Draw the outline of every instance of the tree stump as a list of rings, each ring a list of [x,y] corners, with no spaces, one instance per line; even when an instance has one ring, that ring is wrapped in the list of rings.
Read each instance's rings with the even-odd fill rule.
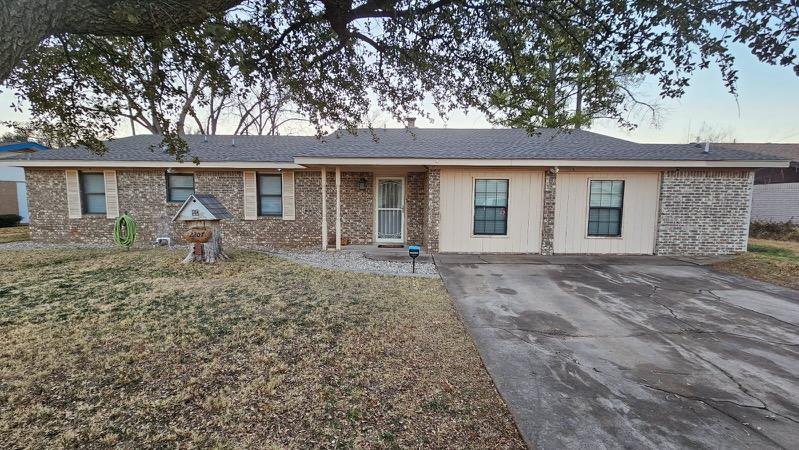
[[[215,263],[230,258],[224,252],[222,246],[221,226],[218,221],[205,222],[205,227],[212,229],[212,236],[207,242],[198,244],[202,246],[202,254],[198,254],[195,250],[195,243],[189,244],[189,252],[182,262],[185,264],[193,262]],[[194,223],[189,222],[190,227],[200,224],[196,222]]]

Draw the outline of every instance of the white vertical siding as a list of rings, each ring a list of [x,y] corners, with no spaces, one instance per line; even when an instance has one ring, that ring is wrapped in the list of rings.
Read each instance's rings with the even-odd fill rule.
[[[654,250],[658,210],[659,188],[659,173],[603,172],[561,172],[557,176],[554,234],[554,252],[562,254],[653,254]],[[625,180],[622,219],[622,235],[618,237],[587,237],[589,189],[589,183],[591,179],[598,180]]]
[[[799,183],[781,183],[775,184],[755,185],[753,190],[752,209],[751,217],[752,221],[771,222],[784,222],[791,221],[795,223],[799,223]]]
[[[485,169],[460,168],[442,168],[440,186],[440,252],[493,253],[540,253],[543,195],[543,171],[529,170]],[[507,236],[473,236],[474,182],[475,178],[509,179]]]

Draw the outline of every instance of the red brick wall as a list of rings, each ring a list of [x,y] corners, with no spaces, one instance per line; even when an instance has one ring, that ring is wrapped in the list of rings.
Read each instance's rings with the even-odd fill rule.
[[[341,218],[342,230],[341,234],[343,243],[348,240],[350,244],[369,244],[373,243],[374,213],[374,175],[370,172],[349,172],[341,171]],[[331,167],[327,172],[327,183],[326,187],[327,197],[327,212],[328,232],[331,243],[335,236],[336,212],[336,197],[335,170]],[[363,178],[366,182],[366,189],[361,191],[358,187],[358,182]]]
[[[242,172],[237,170],[221,171],[199,170],[195,172],[195,192],[215,195],[235,219],[222,221],[225,245],[233,247],[282,248],[318,248],[321,243],[321,179],[319,171],[295,171],[295,198],[296,220],[288,221],[273,217],[265,217],[252,221],[243,220],[243,185]],[[27,169],[32,240],[40,241],[113,244],[112,232],[114,220],[101,216],[85,216],[79,219],[68,219],[64,169]],[[137,222],[138,237],[136,246],[148,246],[157,236],[170,235],[176,243],[186,226],[170,221],[181,204],[166,202],[166,182],[165,171],[160,169],[125,169],[117,171],[120,212],[128,211]],[[342,172],[342,236],[354,244],[368,244],[373,242],[374,206],[374,175],[369,172]],[[407,179],[407,197],[408,243],[420,243],[423,239],[426,202],[425,173],[410,173]],[[330,236],[335,235],[335,173],[328,169],[327,192],[328,228]],[[366,190],[358,190],[358,181],[362,178],[366,179]]]

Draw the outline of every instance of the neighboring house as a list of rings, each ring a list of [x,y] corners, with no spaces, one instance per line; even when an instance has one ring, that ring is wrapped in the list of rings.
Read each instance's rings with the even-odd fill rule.
[[[5,214],[16,214],[22,217],[21,223],[28,223],[28,217],[27,200],[25,178],[23,169],[16,167],[0,167],[0,215]],[[31,142],[24,142],[22,143],[0,143],[0,161],[4,158],[18,157],[21,154],[36,151],[42,151],[47,149],[47,147]]]
[[[429,252],[460,252],[568,254],[680,254],[707,255],[735,253],[746,249],[754,169],[788,167],[788,161],[737,150],[703,152],[700,145],[639,144],[590,132],[543,129],[533,136],[515,129],[410,129],[359,130],[356,136],[342,132],[322,138],[291,136],[186,136],[190,148],[201,164],[179,163],[158,148],[159,136],[136,136],[110,141],[108,152],[100,157],[82,149],[58,149],[0,163],[24,166],[28,182],[32,240],[111,243],[114,218],[126,210],[137,220],[140,244],[153,240],[164,226],[176,237],[182,233],[182,224],[169,224],[169,220],[191,192],[213,194],[235,218],[221,222],[226,245],[245,247],[337,248],[345,244],[420,244]]]
[[[763,222],[786,222],[790,221],[799,224],[799,144],[743,143],[721,144],[714,144],[728,149],[743,150],[784,159],[791,160],[790,167],[784,168],[766,168],[758,169],[755,173],[752,213],[752,220]]]

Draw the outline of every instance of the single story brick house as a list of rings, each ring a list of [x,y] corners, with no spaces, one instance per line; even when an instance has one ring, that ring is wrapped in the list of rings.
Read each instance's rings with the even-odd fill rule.
[[[109,141],[107,154],[96,156],[83,149],[63,149],[27,154],[0,164],[24,166],[28,183],[31,234],[34,241],[111,242],[113,219],[126,210],[139,222],[139,242],[145,245],[161,235],[180,236],[182,229],[170,220],[185,198],[194,192],[214,195],[235,217],[222,223],[226,246],[271,248],[334,248],[355,244],[419,244],[429,252],[579,254],[608,254],[713,255],[734,253],[746,249],[754,170],[765,167],[788,167],[788,161],[735,149],[720,151],[700,145],[640,144],[585,131],[541,129],[534,136],[517,129],[439,129],[403,128],[334,133],[323,138],[296,136],[186,136],[191,152],[201,163],[178,162],[158,148],[159,136],[141,135]]]

